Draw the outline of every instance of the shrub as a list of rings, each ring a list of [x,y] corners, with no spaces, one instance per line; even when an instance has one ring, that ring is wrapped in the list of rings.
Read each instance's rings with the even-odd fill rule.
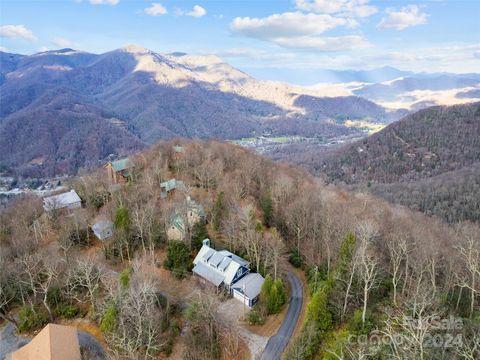
[[[311,294],[315,293],[319,288],[320,284],[326,280],[327,280],[327,271],[325,267],[325,266],[321,267],[310,267],[307,271],[307,278],[308,284]]]
[[[265,322],[265,317],[259,314],[260,313],[255,310],[253,310],[248,313],[247,318],[248,322],[253,325],[263,325]]]
[[[74,318],[78,314],[80,310],[78,306],[74,305],[59,304],[56,309],[56,314],[59,316],[66,318]]]
[[[40,328],[48,322],[48,315],[44,309],[40,308],[36,308],[33,310],[27,306],[23,306],[18,313],[18,326],[19,332],[28,332]]]
[[[124,289],[128,288],[130,280],[131,268],[130,269],[129,267],[122,270],[119,275],[119,281],[122,289]]]
[[[116,209],[114,225],[116,229],[118,229],[127,230],[129,223],[129,215],[128,211],[129,210],[124,207],[120,207]]]
[[[49,306],[56,306],[60,305],[63,301],[63,297],[62,296],[60,287],[56,286],[53,286],[48,289],[47,296],[47,302]]]
[[[371,315],[368,312],[366,319],[365,324],[362,323],[362,310],[358,309],[356,309],[349,323],[349,328],[350,332],[357,335],[368,334],[369,334],[374,327],[374,322]]]
[[[291,252],[289,257],[289,261],[294,267],[299,268],[303,267],[304,263],[300,255],[297,251],[293,251],[295,252]]]
[[[348,330],[344,329],[334,333],[332,332],[325,344],[324,348],[326,349],[325,353],[322,360],[337,360],[342,357],[342,355],[344,352],[344,347],[348,345],[349,339],[350,334]]]
[[[89,204],[94,208],[98,210],[99,209],[105,204],[110,194],[106,191],[97,191],[89,196],[88,201]]]
[[[104,333],[110,333],[114,330],[116,326],[117,314],[118,313],[116,305],[113,302],[106,310],[101,320],[100,325],[100,330]]]

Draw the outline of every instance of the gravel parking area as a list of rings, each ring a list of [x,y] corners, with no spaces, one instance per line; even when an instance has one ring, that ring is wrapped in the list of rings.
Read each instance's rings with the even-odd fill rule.
[[[232,326],[237,326],[238,330],[240,334],[247,344],[249,348],[252,360],[260,359],[261,354],[264,350],[269,339],[268,337],[258,335],[246,329],[242,326],[241,321],[244,317],[244,314],[248,314],[249,310],[248,307],[244,307],[241,302],[232,298],[222,302],[221,302],[218,308],[220,316],[221,316],[227,321],[233,322]]]

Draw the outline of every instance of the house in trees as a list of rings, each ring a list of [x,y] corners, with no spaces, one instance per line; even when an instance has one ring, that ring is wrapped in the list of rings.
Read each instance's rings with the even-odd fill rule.
[[[203,283],[208,283],[212,285],[218,290],[223,288],[231,293],[235,294],[235,285],[250,273],[249,263],[240,257],[226,250],[217,251],[210,246],[210,239],[204,239],[202,247],[193,261],[194,265],[193,272]],[[238,290],[237,299],[241,297],[240,295],[245,294],[243,297],[246,305],[253,306],[258,299],[259,291],[257,287],[263,283],[263,277],[253,274],[241,285],[243,293]]]
[[[166,233],[169,240],[184,240],[186,235],[187,226],[192,227],[196,223],[201,220],[205,220],[205,211],[203,206],[195,201],[189,196],[187,196],[184,202],[175,208],[170,215],[167,229]]]
[[[178,190],[184,192],[186,192],[186,188],[185,184],[181,181],[174,179],[170,179],[170,180],[163,182],[160,183],[161,193],[161,198],[167,198],[168,195],[173,194],[174,191]]]
[[[264,279],[262,275],[258,273],[249,273],[231,286],[232,292],[234,298],[242,302],[250,308],[251,308],[258,302],[262,286],[264,282]]]
[[[81,355],[79,342],[78,338],[77,329],[73,327],[54,324],[47,324],[31,341],[31,342],[12,353],[11,360],[81,360]]]
[[[185,201],[184,203],[184,207],[187,215],[187,219],[190,226],[201,220],[205,220],[205,211],[203,206],[195,201],[189,196],[187,196]]]
[[[92,230],[97,238],[102,241],[106,240],[106,239],[111,237],[113,234],[113,222],[111,221],[105,220],[101,220],[96,223],[92,226]]]
[[[184,218],[180,214],[175,211],[173,211],[169,219],[168,227],[166,232],[168,240],[185,240],[186,234],[186,226]]]
[[[108,162],[105,166],[108,176],[109,180],[113,183],[117,184],[118,183],[126,183],[131,178],[134,165],[128,158],[123,158],[125,159],[121,159],[114,161]]]
[[[73,189],[68,192],[46,197],[43,200],[43,207],[45,211],[49,212],[54,210],[67,209],[73,209],[81,207],[81,200],[77,193]]]
[[[172,148],[173,154],[173,158],[176,160],[178,160],[184,157],[185,153],[185,148],[182,146],[178,145],[174,145]]]

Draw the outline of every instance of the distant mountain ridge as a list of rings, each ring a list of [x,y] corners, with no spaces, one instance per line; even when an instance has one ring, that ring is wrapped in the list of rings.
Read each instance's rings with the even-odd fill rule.
[[[321,96],[314,90],[271,81],[259,81],[223,62],[217,56],[195,56],[181,53],[159,54],[132,44],[122,48],[98,55],[66,48],[27,56],[0,52],[0,150],[3,155],[0,165],[28,176],[52,175],[59,173],[75,173],[79,167],[94,165],[111,154],[123,155],[161,139],[177,137],[219,138],[223,139],[247,137],[265,133],[274,135],[333,136],[353,134],[359,130],[344,126],[341,122],[333,121],[336,117],[369,119],[375,121],[390,122],[399,118],[402,113],[389,111],[366,100],[351,96],[334,98]]]

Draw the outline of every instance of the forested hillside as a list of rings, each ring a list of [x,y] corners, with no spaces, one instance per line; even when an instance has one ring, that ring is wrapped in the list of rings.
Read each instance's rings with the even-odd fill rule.
[[[468,105],[459,105],[448,107],[434,107],[419,111],[389,126],[383,130],[365,139],[337,150],[319,163],[318,169],[324,173],[330,181],[339,181],[348,184],[368,181],[382,183],[390,183],[398,181],[410,181],[438,175],[448,171],[458,170],[474,163],[480,161],[480,102]]]
[[[131,358],[165,356],[180,350],[182,359],[202,359],[240,358],[241,332],[221,316],[221,297],[211,289],[190,281],[191,262],[203,238],[209,236],[216,248],[225,248],[243,256],[257,272],[277,278],[283,278],[286,257],[307,273],[310,298],[301,328],[284,355],[284,359],[354,359],[359,354],[378,359],[475,359],[479,357],[479,307],[480,231],[477,225],[466,222],[453,226],[365,194],[348,192],[333,186],[326,186],[302,171],[278,164],[238,146],[216,142],[178,141],[160,143],[130,159],[135,165],[128,184],[112,187],[102,170],[79,178],[70,184],[80,194],[84,208],[66,212],[43,213],[36,198],[24,198],[0,214],[0,266],[0,316],[28,333],[48,321],[64,321],[69,318],[80,318],[98,331],[113,356]],[[187,194],[206,207],[206,222],[190,227],[184,241],[167,241],[166,234],[170,211],[181,204]],[[100,244],[89,232],[89,225],[100,219],[113,220],[113,237]],[[161,196],[159,182],[173,177],[184,182],[187,193],[178,192],[166,199]],[[166,278],[159,268],[163,264],[174,276]],[[174,152],[174,145],[183,147],[182,156]],[[262,304],[254,310],[261,312]]]
[[[438,215],[450,222],[454,222],[468,219],[476,221],[480,221],[480,194],[478,190],[480,157],[480,103],[445,107],[433,107],[420,111],[386,127],[385,129],[362,140],[332,149],[323,149],[308,148],[304,150],[292,148],[290,154],[284,153],[276,156],[304,166],[330,183],[342,184],[366,190],[382,196],[390,201],[403,204],[431,215]]]

